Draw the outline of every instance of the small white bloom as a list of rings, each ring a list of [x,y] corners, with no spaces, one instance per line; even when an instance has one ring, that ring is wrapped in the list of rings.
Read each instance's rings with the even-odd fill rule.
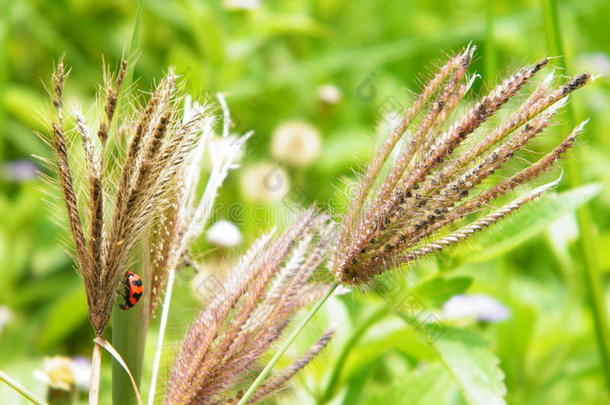
[[[89,389],[91,378],[91,364],[89,359],[84,357],[74,357],[72,364],[75,380],[76,387],[83,391],[88,391]]]
[[[473,294],[469,295],[455,295],[444,304],[443,309],[444,318],[453,320],[457,319],[470,318],[481,321],[496,322],[504,320],[508,318],[510,314],[508,308],[495,299],[489,296],[481,294]]]
[[[242,234],[236,225],[231,222],[224,220],[220,220],[213,224],[208,230],[206,234],[207,241],[213,244],[222,247],[235,247],[242,243]]]
[[[342,94],[339,88],[332,84],[326,84],[321,86],[317,90],[317,94],[319,99],[323,102],[329,104],[337,104],[342,98]]]
[[[246,168],[242,173],[240,180],[240,188],[242,193],[248,200],[267,203],[279,202],[287,193],[289,189],[289,179],[285,170],[279,166],[269,163],[259,163]]]
[[[287,121],[278,126],[273,132],[271,144],[271,153],[274,158],[280,161],[296,166],[306,166],[312,163],[319,155],[321,142],[318,130],[309,123],[302,121]]]
[[[71,358],[63,356],[54,356],[52,357],[45,357],[43,361],[43,370],[34,371],[34,377],[46,384],[52,388],[68,391],[72,391],[75,387],[84,391],[88,390],[91,377],[91,367],[88,360],[81,357]]]

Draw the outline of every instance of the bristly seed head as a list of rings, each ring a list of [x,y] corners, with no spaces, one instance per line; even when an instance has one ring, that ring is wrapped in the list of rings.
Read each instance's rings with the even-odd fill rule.
[[[325,258],[335,236],[334,227],[325,215],[314,215],[313,210],[308,210],[299,217],[295,224],[273,241],[272,232],[260,238],[242,258],[232,271],[228,279],[214,288],[212,300],[191,325],[176,357],[171,373],[165,400],[165,405],[182,405],[234,403],[232,388],[247,377],[248,372],[280,336],[297,310],[320,298],[328,285],[311,281],[314,272]],[[251,401],[257,401],[280,389],[295,374],[317,355],[328,342],[332,333],[326,332],[307,353],[282,372],[269,378],[256,391]]]
[[[527,84],[548,62],[548,57],[531,66],[523,68],[500,84],[453,123],[445,122],[470,85],[462,83],[475,48],[470,46],[461,53],[451,58],[429,82],[378,152],[364,174],[357,196],[353,199],[344,218],[338,246],[329,265],[339,282],[350,284],[366,283],[378,274],[456,243],[498,221],[541,194],[541,191],[518,199],[451,234],[447,230],[453,224],[486,207],[518,185],[529,182],[545,171],[571,147],[582,126],[577,127],[564,141],[546,156],[505,180],[475,192],[477,187],[512,159],[515,154],[546,128],[568,94],[591,82],[591,74],[580,74],[556,90],[549,89],[550,79],[545,79],[513,113],[489,129],[481,130],[481,126]],[[411,125],[409,136],[394,158],[389,157]],[[478,139],[466,148],[461,146],[476,130]],[[388,168],[386,175],[381,175],[383,166]]]
[[[123,276],[130,251],[142,236],[166,193],[179,178],[191,152],[198,141],[210,117],[202,108],[185,123],[176,117],[181,99],[175,95],[176,76],[170,71],[151,96],[147,106],[135,112],[135,119],[119,123],[116,128],[128,128],[130,139],[123,161],[119,163],[118,179],[108,177],[117,171],[107,170],[105,156],[118,156],[119,152],[106,153],[107,145],[119,145],[122,141],[108,142],[109,138],[120,136],[118,131],[111,131],[122,84],[128,68],[124,60],[115,79],[106,71],[103,113],[96,132],[92,130],[77,110],[74,115],[75,129],[82,139],[87,177],[75,181],[70,162],[68,136],[64,127],[63,95],[64,83],[68,75],[62,60],[53,76],[51,99],[57,111],[57,117],[51,124],[51,137],[48,143],[54,154],[59,183],[67,213],[68,223],[74,246],[73,253],[76,265],[83,278],[87,296],[90,320],[96,334],[101,335],[109,320],[119,283]],[[84,194],[74,188],[82,183],[88,188]],[[108,212],[104,211],[111,203],[115,206]]]

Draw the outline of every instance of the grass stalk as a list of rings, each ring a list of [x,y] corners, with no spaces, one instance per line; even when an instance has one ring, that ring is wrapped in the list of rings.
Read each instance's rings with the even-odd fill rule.
[[[593,319],[597,344],[601,366],[604,372],[606,387],[610,395],[610,338],[607,331],[607,315],[605,311],[597,248],[597,242],[593,223],[588,205],[585,205],[577,211],[577,219],[580,235],[578,242],[578,250],[583,259],[582,261],[583,275],[591,313]],[[563,39],[559,22],[559,7],[556,0],[542,0],[546,33],[546,38],[549,50],[553,54],[559,56],[558,64],[564,69],[564,73],[568,74],[568,63],[563,44]],[[567,173],[568,181],[571,187],[579,187],[582,183],[582,177],[578,163],[584,159],[567,159]],[[568,118],[571,125],[575,125],[577,121],[575,115],[573,104],[569,104],[567,112]]]
[[[389,307],[384,305],[369,316],[351,335],[342,348],[340,353],[334,365],[328,382],[318,402],[319,405],[325,404],[330,401],[336,391],[337,386],[341,373],[349,355],[365,333],[376,323],[387,315],[389,311]]]
[[[100,375],[101,377],[101,348],[98,344],[94,343],[91,364],[91,379],[89,387],[89,396],[88,401],[89,405],[97,405],[99,401]]]
[[[494,28],[494,1],[485,1],[485,28],[484,51],[485,80],[488,88],[492,88],[496,80],[497,70],[497,53],[495,45]]]
[[[131,372],[136,383],[139,386],[141,375],[146,336],[147,324],[146,303],[140,302],[137,306],[127,311],[120,311],[116,305],[112,315],[112,345],[121,356]],[[114,405],[130,405],[136,402],[135,394],[129,376],[121,365],[115,360],[113,360],[112,369],[112,393]]]
[[[11,377],[0,369],[0,381],[3,382],[17,392],[24,398],[29,401],[33,404],[38,405],[48,405],[41,400],[37,399],[32,393]]]
[[[125,56],[128,60],[137,58],[138,53],[140,36],[142,15],[143,9],[143,0],[138,0],[136,12],[132,34],[129,45],[125,52]],[[123,91],[128,91],[132,82],[133,78],[133,73],[135,64],[133,61],[129,65],[125,78],[123,87]]]
[[[0,19],[0,94],[4,94],[8,79],[8,58],[7,56],[8,40],[10,32],[10,25],[12,21],[12,14],[13,0],[6,0],[0,7],[0,13],[5,17]],[[4,103],[0,103],[0,133],[5,133],[6,121],[6,117]],[[4,136],[0,136],[0,158],[4,158],[4,145],[5,141]]]
[[[270,374],[273,368],[282,356],[296,339],[305,327],[333,293],[340,284],[336,282],[330,286],[325,294],[314,306],[300,323],[291,333],[278,349],[270,361],[259,374],[255,380],[241,398],[237,405],[245,405],[251,397]]]
[[[144,302],[128,311],[122,312],[115,306],[112,316],[112,345],[118,352],[124,360],[132,374],[138,386],[140,382],[148,322],[149,318],[146,308],[146,301],[149,296],[148,291],[143,298]],[[117,361],[113,360],[112,373],[112,387],[113,405],[119,405],[124,404],[129,405],[135,403],[136,398],[132,387],[131,380],[123,368]],[[143,4],[143,0],[138,0],[132,35],[126,53],[127,59],[138,52]],[[124,81],[121,92],[128,91],[132,82],[134,63],[130,63]],[[151,278],[141,274],[145,281]],[[119,96],[119,102],[124,98]]]
[[[165,332],[169,315],[169,310],[171,303],[173,288],[175,277],[175,270],[170,269],[168,272],[168,277],[166,285],[166,289],[160,321],[159,331],[153,365],[149,391],[147,403],[149,405],[153,405],[156,392],[156,386],[159,372]]]

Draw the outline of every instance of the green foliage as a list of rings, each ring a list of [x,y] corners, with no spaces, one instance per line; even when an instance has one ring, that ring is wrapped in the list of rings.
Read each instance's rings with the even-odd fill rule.
[[[180,1],[148,0],[142,2],[140,45],[132,85],[145,90],[171,64],[184,79],[186,88],[202,99],[219,91],[225,92],[238,132],[254,129],[241,169],[232,173],[221,193],[215,218],[233,220],[244,234],[244,243],[236,249],[217,248],[202,240],[197,248],[207,268],[222,269],[263,230],[287,220],[274,215],[282,204],[249,201],[241,190],[240,178],[252,164],[273,160],[268,148],[274,128],[288,119],[308,120],[319,130],[322,141],[321,154],[309,168],[286,167],[295,200],[306,203],[317,201],[341,213],[354,171],[365,163],[375,142],[374,133],[390,100],[404,106],[412,97],[403,90],[417,91],[431,64],[473,40],[483,51],[473,68],[486,78],[474,85],[475,95],[515,67],[547,55],[544,15],[540,0],[486,2],[473,0],[438,2],[315,0],[262,2],[257,10],[229,10],[222,1],[184,0]],[[338,333],[333,343],[276,402],[288,404],[320,401],[335,374],[328,400],[341,404],[522,404],[553,405],[561,403],[599,404],[605,394],[592,323],[586,303],[590,297],[580,274],[571,266],[585,262],[567,227],[560,246],[538,236],[586,203],[590,208],[599,249],[603,296],[607,300],[607,278],[610,267],[610,193],[610,152],[609,129],[610,82],[603,76],[571,101],[576,119],[591,118],[574,161],[588,185],[569,190],[563,181],[561,191],[537,201],[448,255],[430,259],[387,280],[418,298],[428,314],[441,317],[443,304],[454,294],[482,293],[495,297],[510,309],[510,318],[497,324],[440,322],[447,330],[433,341],[419,328],[394,316],[395,308],[373,291],[353,292],[331,301],[326,311],[297,342],[303,345],[331,323]],[[81,283],[60,241],[67,239],[44,200],[48,188],[42,180],[12,181],[4,177],[4,163],[50,154],[33,130],[45,132],[50,107],[43,84],[48,82],[54,61],[63,55],[74,70],[66,90],[67,104],[90,105],[102,74],[102,57],[113,68],[132,40],[133,25],[140,2],[73,0],[6,0],[0,4],[0,306],[10,308],[12,319],[0,332],[0,367],[43,399],[45,386],[31,375],[48,355],[90,356],[92,336],[87,322]],[[608,66],[610,57],[608,14],[610,5],[606,0],[558,1],[564,53],[569,57],[569,73]],[[192,272],[178,276],[174,306],[170,320],[168,345],[177,344],[199,304],[191,286]],[[316,91],[327,82],[337,87],[343,96],[337,104],[322,103]],[[567,120],[561,119],[541,137],[543,143],[553,143],[569,130]],[[110,362],[104,357],[102,403],[110,403]],[[0,384],[0,403],[24,403],[18,396]],[[146,378],[153,355],[149,345],[144,355],[143,374]],[[148,341],[156,335],[157,320],[153,319]],[[536,146],[527,159],[538,157]]]
[[[477,335],[467,330],[452,328],[447,328],[442,330],[439,337],[432,342],[438,353],[443,363],[457,382],[466,400],[469,405],[501,405],[505,403],[506,388],[504,382],[504,375],[499,365],[499,361],[484,341]]]
[[[500,223],[492,228],[487,232],[481,233],[471,240],[467,247],[455,251],[454,255],[463,260],[471,261],[486,261],[502,255],[548,228],[552,223],[573,212],[599,194],[602,186],[598,184],[591,184],[554,195],[548,195],[530,204],[525,208],[507,220]]]
[[[472,279],[467,277],[456,277],[450,278],[436,277],[431,280],[425,281],[419,284],[414,288],[413,293],[421,302],[424,307],[439,308],[452,296],[464,293],[470,286],[472,282]]]

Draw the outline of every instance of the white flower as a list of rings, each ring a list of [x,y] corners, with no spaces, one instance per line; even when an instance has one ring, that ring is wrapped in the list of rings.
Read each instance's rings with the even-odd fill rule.
[[[342,96],[340,89],[336,86],[332,84],[326,84],[318,87],[317,92],[318,98],[323,102],[329,104],[337,104],[341,100]]]
[[[58,389],[68,391],[72,391],[75,387],[86,391],[89,387],[91,376],[91,367],[88,360],[80,357],[72,358],[61,356],[55,356],[51,357],[45,357],[43,361],[43,370],[34,371],[34,377],[46,384],[53,389]]]
[[[236,225],[231,222],[224,220],[220,220],[212,225],[207,231],[206,236],[208,242],[221,247],[234,247],[238,245],[242,242],[242,234]]]
[[[279,202],[287,193],[289,189],[289,180],[286,171],[282,168],[276,165],[269,163],[259,163],[246,168],[242,173],[240,180],[240,188],[243,195],[251,201],[268,203]]]
[[[74,357],[72,365],[75,379],[75,383],[77,388],[83,391],[88,391],[91,379],[91,364],[89,359],[84,357]]]
[[[212,116],[203,123],[201,136],[193,149],[190,164],[186,169],[184,183],[187,190],[188,198],[184,199],[182,209],[188,218],[180,251],[185,251],[187,245],[201,234],[210,215],[218,190],[227,176],[229,171],[239,167],[238,162],[242,156],[246,142],[253,133],[250,132],[242,136],[232,135],[228,132],[231,125],[229,110],[223,95],[218,93],[218,99],[223,111],[223,124],[221,136],[215,136]],[[197,190],[199,185],[203,155],[207,148],[211,163],[211,172],[202,196],[197,197]],[[183,122],[187,122],[195,115],[206,111],[207,107],[200,104],[187,97],[185,101]]]
[[[309,123],[302,121],[287,121],[278,126],[273,132],[271,146],[271,153],[274,158],[280,161],[296,166],[306,166],[312,163],[319,155],[321,142],[318,130]]]
[[[496,322],[504,320],[508,318],[510,314],[509,310],[505,306],[495,299],[489,296],[481,294],[471,294],[469,295],[455,295],[444,304],[443,309],[443,314],[446,319],[456,320],[457,319],[469,318],[481,321]]]

